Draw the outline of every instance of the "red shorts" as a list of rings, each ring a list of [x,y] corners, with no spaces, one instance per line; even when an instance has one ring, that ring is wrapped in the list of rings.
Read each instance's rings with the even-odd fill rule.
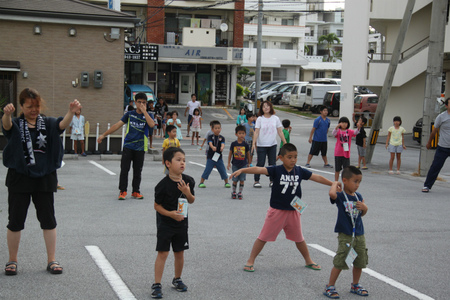
[[[266,242],[275,241],[277,237],[281,230],[284,230],[287,239],[291,240],[295,242],[303,242],[304,239],[301,228],[301,224],[300,213],[295,210],[281,210],[270,207],[267,212],[267,213],[263,227],[258,237],[262,241]]]

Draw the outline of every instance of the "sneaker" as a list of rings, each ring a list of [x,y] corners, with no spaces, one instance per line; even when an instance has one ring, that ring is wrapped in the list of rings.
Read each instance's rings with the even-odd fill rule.
[[[311,168],[311,165],[310,164],[306,164],[305,167],[307,168]]]
[[[261,188],[261,184],[259,182],[255,182],[253,186],[255,188]]]
[[[151,288],[152,288],[153,291],[151,295],[152,298],[156,298],[158,299],[162,298],[163,295],[162,290],[162,285],[158,283],[154,283],[156,284],[153,284]]]
[[[127,196],[127,192],[125,191],[120,191],[120,193],[118,199],[119,200],[125,200],[126,196]]]
[[[87,157],[87,155],[84,151],[81,155],[85,157],[86,155]]]
[[[144,197],[143,195],[138,192],[133,192],[132,195],[133,198],[138,199],[143,199]]]
[[[326,164],[325,163],[324,168],[332,168],[334,167],[330,164]],[[358,166],[358,168],[359,168],[359,167]]]
[[[197,186],[200,188],[206,188],[206,185],[203,183],[201,183]]]
[[[229,183],[225,183],[224,187],[225,185],[225,188],[231,188],[231,185]]]
[[[402,174],[401,173],[400,170],[397,170],[396,173],[398,175]]]
[[[182,281],[181,278],[174,278],[172,282],[173,285],[176,290],[180,292],[186,292],[188,288],[187,287]]]
[[[391,175],[395,173],[391,170],[389,170],[388,173],[389,174]]]
[[[232,199],[236,199],[237,197],[237,196],[236,192],[233,192],[232,195]]]
[[[424,186],[422,190],[422,192],[427,193],[428,193],[430,189],[428,187]]]
[[[239,191],[238,195],[237,195],[239,200],[242,200],[243,198],[242,192],[241,194]]]

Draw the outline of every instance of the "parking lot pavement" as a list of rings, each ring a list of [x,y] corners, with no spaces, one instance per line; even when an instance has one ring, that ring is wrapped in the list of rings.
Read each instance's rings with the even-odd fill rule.
[[[155,160],[153,154],[146,154],[141,190],[145,200],[130,199],[118,201],[118,175],[120,171],[120,161],[93,156],[64,159],[66,164],[58,173],[59,181],[66,189],[55,194],[58,229],[57,259],[65,266],[63,275],[53,276],[45,272],[46,260],[41,230],[31,206],[21,243],[18,276],[1,278],[0,299],[128,299],[149,299],[154,267],[156,235],[156,218],[153,206],[154,187],[164,175],[161,161]],[[332,269],[332,253],[338,248],[334,230],[337,208],[329,203],[327,187],[308,181],[302,182],[303,200],[309,205],[302,216],[302,227],[312,258],[323,267],[320,272],[307,269],[293,242],[287,240],[281,233],[276,242],[268,243],[256,261],[254,274],[242,271],[255,239],[263,224],[269,201],[270,189],[266,178],[261,179],[262,189],[252,189],[253,177],[248,175],[242,201],[230,199],[230,189],[224,188],[217,172],[213,172],[206,183],[207,189],[195,189],[196,201],[190,208],[189,233],[190,248],[185,255],[185,266],[182,278],[189,287],[188,293],[179,293],[170,288],[173,271],[173,254],[168,257],[162,282],[164,299],[327,299],[321,294]],[[450,230],[448,219],[448,183],[439,182],[428,195],[420,192],[422,179],[407,175],[389,176],[384,173],[388,160],[386,150],[377,147],[373,167],[363,174],[363,180],[359,190],[370,208],[364,220],[369,257],[368,273],[363,273],[361,282],[374,299],[446,299],[450,265],[446,255],[450,243],[445,237]],[[309,150],[308,135],[313,121],[279,112],[280,118],[290,118],[293,124],[292,142],[299,148],[298,164],[303,165]],[[187,167],[185,172],[199,182],[205,161],[204,152],[184,138],[181,142],[186,153]],[[350,293],[351,271],[343,271],[336,285],[342,299],[355,299],[359,297]],[[205,114],[206,122],[214,113],[227,115],[223,120],[223,131],[228,145],[234,138],[234,120],[225,113],[218,110]],[[3,183],[0,187],[0,221],[4,229],[7,223],[7,190]],[[313,171],[330,179],[334,178],[333,170],[323,168],[319,157],[312,160]],[[413,150],[404,152],[405,173],[412,171],[416,155]],[[94,259],[99,253],[92,255],[91,249],[99,249],[110,266],[106,269]],[[6,242],[0,244],[0,256],[5,264],[8,258]],[[6,230],[0,230],[0,241],[6,241]],[[0,166],[0,178],[5,179],[6,169]],[[156,149],[162,144],[162,139],[155,139]],[[331,161],[333,144],[330,139],[329,152]]]

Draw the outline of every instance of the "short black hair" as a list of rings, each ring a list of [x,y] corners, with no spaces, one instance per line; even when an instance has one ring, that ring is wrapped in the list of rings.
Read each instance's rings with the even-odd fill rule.
[[[164,151],[163,155],[163,159],[164,163],[167,161],[171,162],[176,153],[180,152],[181,153],[185,155],[185,153],[181,148],[177,147],[170,147]],[[169,126],[171,126],[170,124]]]
[[[291,143],[286,143],[281,147],[279,155],[282,156],[286,155],[289,152],[297,152],[297,149],[295,145]]]
[[[222,126],[221,125],[220,121],[216,120],[212,120],[214,121],[210,121],[212,122],[210,123],[212,128],[214,128],[214,126],[218,125]]]
[[[345,168],[344,169],[342,172],[342,178],[349,179],[353,177],[355,175],[362,175],[362,171],[354,166],[349,166]]]
[[[242,131],[246,133],[246,130],[244,126],[242,125],[237,125],[239,126],[236,126],[235,131],[236,135],[239,131]]]
[[[134,98],[136,100],[141,99],[147,101],[148,101],[147,95],[145,93],[141,92],[140,92],[136,94]]]
[[[367,124],[367,118],[365,116],[361,116],[361,119],[363,123],[364,124],[362,125]]]
[[[173,125],[167,125],[166,128],[166,132],[167,134],[173,130],[174,129],[175,129],[177,128]]]
[[[326,109],[328,108],[324,105],[323,105],[319,107],[319,111],[321,112],[325,109]]]
[[[351,128],[350,127],[350,122],[348,118],[346,117],[341,117],[338,122],[339,123],[347,123],[347,129]]]
[[[393,118],[393,122],[398,121],[399,121],[401,126],[402,122],[402,121],[400,116],[396,116]]]
[[[173,116],[174,113],[178,115],[176,116],[179,116],[179,114],[177,110],[175,110],[171,112],[172,116]]]
[[[246,116],[247,120],[248,120],[255,115],[252,113],[247,113]]]
[[[285,119],[282,121],[282,124],[284,128],[288,128],[289,127],[291,122],[289,121],[291,120]]]

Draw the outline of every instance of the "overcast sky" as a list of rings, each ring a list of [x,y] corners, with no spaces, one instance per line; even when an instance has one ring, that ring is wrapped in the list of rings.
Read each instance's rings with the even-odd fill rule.
[[[343,0],[325,0],[325,10],[332,9],[341,8],[345,8],[345,1]]]

